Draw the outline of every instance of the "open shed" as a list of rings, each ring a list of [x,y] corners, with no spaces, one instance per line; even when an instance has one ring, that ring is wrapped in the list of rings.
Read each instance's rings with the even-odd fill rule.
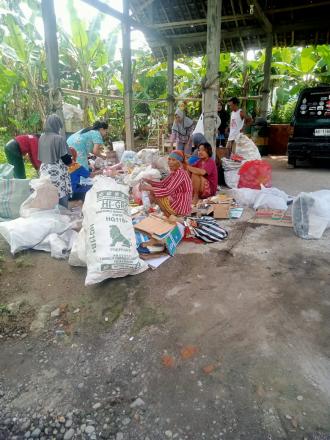
[[[130,149],[134,147],[132,107],[133,98],[132,93],[130,36],[131,28],[142,30],[156,58],[167,59],[168,69],[168,117],[170,125],[175,101],[173,90],[174,76],[174,58],[181,55],[207,55],[207,75],[202,81],[204,124],[205,134],[210,143],[214,146],[216,113],[217,107],[220,51],[233,52],[251,49],[266,48],[264,68],[264,81],[262,91],[261,116],[265,117],[268,108],[272,46],[302,46],[329,43],[329,24],[330,0],[322,0],[237,0],[123,0],[123,14],[110,7],[111,1],[83,0],[101,12],[114,16],[122,22],[125,121],[126,133],[126,148]],[[54,12],[53,0],[42,0],[43,17],[45,22],[45,32],[50,88],[53,98],[54,110],[58,109],[60,85],[58,74],[58,54],[56,38],[56,20]]]

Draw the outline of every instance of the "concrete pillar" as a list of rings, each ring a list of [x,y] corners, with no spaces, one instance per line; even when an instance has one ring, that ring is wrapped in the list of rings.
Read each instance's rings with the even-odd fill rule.
[[[130,39],[131,37],[130,26],[126,20],[123,20],[122,25],[122,42],[123,70],[124,96],[125,125],[126,145],[126,149],[130,150],[134,149],[134,131],[133,127],[132,86],[131,58],[131,43]],[[129,0],[123,0],[123,12],[124,16],[129,17]]]
[[[174,113],[174,108],[175,104],[174,97],[174,64],[173,47],[171,46],[167,46],[167,88],[168,110],[168,130],[170,131],[172,127],[173,123]]]
[[[208,0],[207,7],[207,71],[205,80],[203,86],[204,87],[203,98],[204,127],[205,137],[212,146],[215,154],[216,121],[219,86],[219,67],[220,49],[221,27],[221,20],[222,0]]]
[[[268,33],[266,46],[265,53],[264,72],[264,76],[263,87],[261,91],[262,96],[261,105],[261,109],[260,116],[266,119],[268,111],[270,94],[270,83],[271,71],[272,55],[273,37],[271,33]]]
[[[42,0],[41,3],[42,14],[44,25],[45,44],[46,54],[46,64],[48,76],[49,92],[49,112],[58,114],[62,121],[65,127],[65,123],[63,113],[63,108],[62,97],[60,87],[59,62],[56,17],[54,7],[54,0]],[[64,134],[65,129],[64,129],[62,134]]]

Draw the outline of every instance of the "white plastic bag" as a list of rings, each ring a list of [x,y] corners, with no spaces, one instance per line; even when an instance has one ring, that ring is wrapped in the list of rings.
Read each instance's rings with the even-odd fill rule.
[[[123,154],[125,150],[125,145],[124,141],[116,141],[112,143],[113,147],[113,149],[117,154],[118,160],[120,161]]]
[[[241,133],[235,138],[236,148],[235,153],[243,157],[245,161],[257,160],[261,160],[261,156],[259,150],[252,140],[242,133]]]
[[[50,252],[52,257],[56,259],[67,259],[68,253],[71,249],[74,241],[78,234],[75,230],[69,229],[61,234],[52,233],[46,237],[43,241],[32,249]]]
[[[300,237],[306,239],[320,239],[326,229],[330,227],[330,190],[323,190],[309,193],[300,193],[293,203],[292,213],[293,227],[296,234]]]
[[[86,267],[86,237],[85,230],[82,228],[79,232],[75,237],[73,241],[71,250],[68,261],[71,266]]]
[[[203,118],[204,120],[203,114],[201,114],[195,127],[192,133],[192,135],[197,134],[195,133],[200,133],[204,135],[204,125]]]
[[[68,103],[63,103],[63,114],[65,122],[66,131],[70,133],[72,133],[80,130],[83,125],[83,110],[78,106],[73,105]]]
[[[137,153],[137,154],[138,159],[140,160],[142,164],[147,164],[147,165],[151,164],[155,162],[159,159],[159,150],[157,149],[145,148],[141,150]]]
[[[240,176],[239,176],[238,172],[242,164],[242,163],[225,158],[222,158],[221,161],[222,161],[222,165],[224,172],[224,177],[226,185],[230,188],[237,188]]]
[[[154,168],[150,165],[146,167],[145,165],[143,166],[136,166],[131,174],[128,174],[124,179],[125,184],[130,185],[128,186],[133,187],[140,183],[141,181],[142,180],[147,178],[155,180],[160,180],[161,178],[161,174],[159,170]]]
[[[256,199],[259,195],[261,190],[257,190],[248,188],[236,188],[231,190],[231,193],[236,202],[241,206],[253,207],[254,204]]]
[[[140,260],[136,247],[135,233],[129,211],[128,187],[117,183],[114,179],[101,176],[97,176],[95,180],[93,187],[86,195],[83,211],[84,218],[83,225],[86,235],[86,251],[87,273],[85,284],[89,285],[97,283],[109,278],[114,278],[137,274],[145,271],[148,267],[144,261]]]
[[[262,188],[256,198],[253,206],[255,210],[260,208],[267,209],[275,209],[287,211],[287,204],[290,198],[286,193],[276,188],[267,188],[262,186]]]
[[[31,179],[30,186],[33,192],[22,204],[20,210],[20,217],[28,217],[33,214],[40,211],[45,210],[51,210],[55,208],[59,201],[58,192],[57,188],[52,184],[49,176],[42,176],[38,179]]]
[[[53,211],[41,211],[26,218],[21,217],[11,221],[0,223],[0,233],[5,239],[9,243],[12,254],[14,254],[25,249],[35,248],[39,244],[48,236],[53,233],[60,234],[69,228],[70,228],[71,220],[69,216],[61,215]]]
[[[127,150],[125,151],[124,151],[120,160],[120,163],[125,166],[129,167],[133,167],[135,165],[139,163],[139,158],[137,157],[137,153],[134,151]]]

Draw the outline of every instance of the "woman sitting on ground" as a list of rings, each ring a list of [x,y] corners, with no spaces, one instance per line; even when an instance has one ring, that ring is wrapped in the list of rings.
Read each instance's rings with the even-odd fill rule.
[[[163,213],[168,217],[172,215],[177,216],[185,216],[191,214],[192,192],[192,183],[188,173],[183,167],[185,164],[185,157],[183,151],[175,150],[169,154],[168,163],[171,174],[162,181],[158,182],[146,178],[141,185],[139,190],[149,191],[150,196],[150,200],[158,205]]]
[[[192,166],[188,165],[187,169],[191,174],[192,183],[193,189],[193,204],[197,203],[198,199],[205,199],[216,194],[218,181],[218,177],[217,168],[215,162],[212,158],[212,148],[210,144],[205,142],[200,144],[198,152],[199,160]]]

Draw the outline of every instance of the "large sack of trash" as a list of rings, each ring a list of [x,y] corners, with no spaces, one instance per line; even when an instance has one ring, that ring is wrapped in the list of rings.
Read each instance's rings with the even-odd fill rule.
[[[35,249],[51,234],[61,234],[70,228],[71,224],[70,216],[62,215],[52,210],[50,211],[41,211],[26,218],[21,217],[13,220],[0,223],[0,234],[3,236],[10,246],[11,253],[13,254],[26,249]]]
[[[7,221],[19,217],[20,207],[23,202],[29,197],[30,191],[29,180],[25,179],[5,178],[0,178],[0,221]]]
[[[272,169],[270,165],[266,161],[260,160],[252,160],[244,163],[241,167],[238,172],[239,176],[238,188],[242,188],[261,189],[262,185],[265,187],[272,187]]]
[[[156,162],[159,158],[159,151],[158,149],[144,148],[145,149],[141,149],[137,154],[137,156],[142,164],[150,164]]]
[[[160,171],[159,170],[154,168],[150,165],[146,166],[147,165],[144,165],[140,166],[136,166],[132,172],[132,173],[125,176],[124,180],[125,184],[130,185],[128,186],[133,187],[138,184],[144,179],[160,180],[162,176]]]
[[[0,221],[7,221],[19,217],[19,212],[21,204],[29,197],[30,193],[30,188],[29,186],[30,180],[26,179],[14,179],[14,167],[9,164],[0,164]]]
[[[226,185],[230,188],[237,188],[239,180],[239,174],[238,174],[242,164],[240,162],[225,158],[221,158],[222,163],[222,167],[224,171],[224,177]]]
[[[232,189],[231,192],[232,196],[239,205],[256,209],[270,209],[287,210],[288,203],[292,201],[292,198],[283,191],[276,188],[266,188],[262,186],[261,190],[252,189],[248,188],[242,188]]]
[[[93,187],[86,195],[83,211],[83,229],[85,230],[87,274],[85,284],[89,285],[97,283],[109,278],[123,277],[129,275],[134,275],[145,271],[148,267],[146,263],[140,259],[136,247],[135,233],[129,211],[129,204],[128,187],[117,183],[114,179],[101,176],[97,176],[95,180]]]
[[[315,192],[307,193],[303,192],[298,195],[293,204],[292,213],[293,228],[296,234],[300,237],[306,239],[320,239],[326,229],[330,227],[330,190],[321,190]]]
[[[258,160],[262,159],[259,150],[252,140],[242,133],[241,133],[236,137],[235,141],[236,145],[235,153],[243,157],[245,161]]]
[[[57,188],[52,184],[49,176],[42,176],[38,179],[31,179],[30,186],[33,192],[22,204],[20,210],[20,217],[28,217],[33,214],[43,210],[50,210],[54,209],[57,205],[59,201],[58,192]]]

